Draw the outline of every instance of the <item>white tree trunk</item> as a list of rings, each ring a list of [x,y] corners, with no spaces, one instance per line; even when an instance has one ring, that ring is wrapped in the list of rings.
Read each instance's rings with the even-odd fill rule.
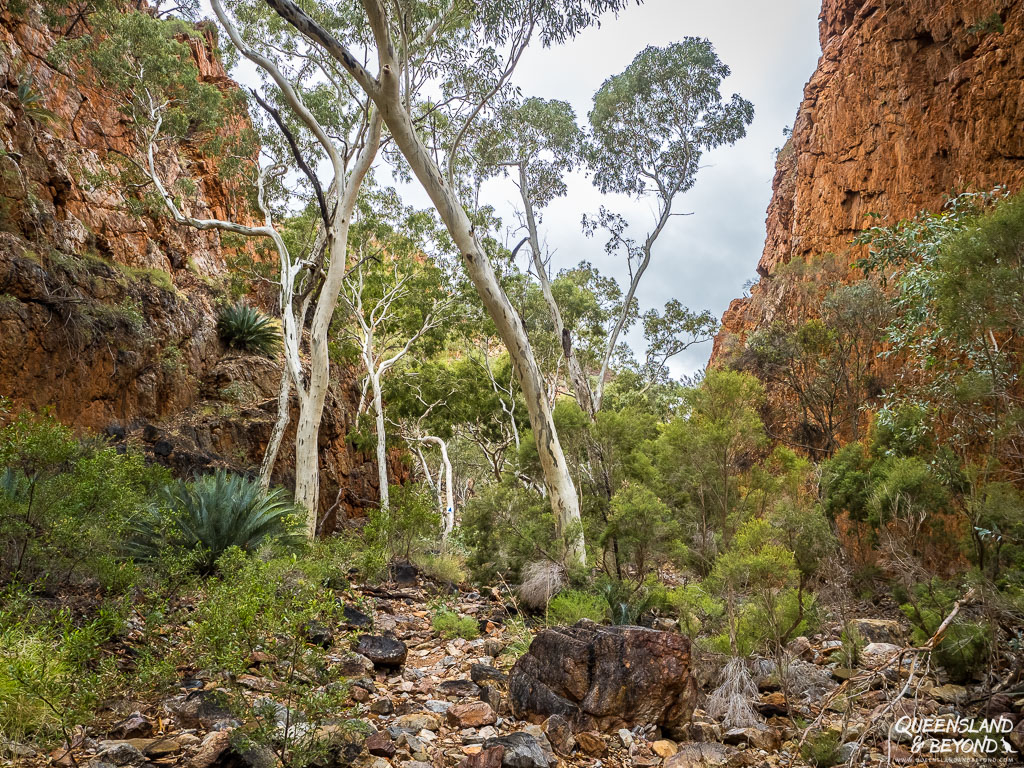
[[[386,437],[386,432],[380,380],[376,372],[371,372],[369,376],[372,392],[372,400],[374,411],[376,427],[376,454],[378,469],[378,479],[380,490],[380,510],[388,511],[390,505],[389,488],[389,478],[387,466]]]
[[[317,42],[351,74],[359,85],[374,101],[397,146],[434,205],[462,256],[466,270],[511,356],[515,373],[524,397],[559,536],[567,543],[567,561],[585,564],[586,558],[579,503],[545,395],[544,381],[522,322],[501,287],[487,254],[477,239],[473,225],[456,192],[446,180],[429,150],[420,138],[401,94],[402,68],[391,40],[384,5],[380,0],[362,0],[376,45],[380,68],[379,78],[374,78],[341,42],[304,12],[291,0],[266,0],[269,5],[301,32]]]
[[[383,96],[378,104],[395,141],[438,211],[457,247],[461,250],[466,270],[510,354],[518,381],[524,397],[556,523],[557,533],[566,540],[568,560],[582,564],[586,561],[579,502],[554,425],[545,390],[545,383],[523,324],[501,287],[488,256],[477,240],[472,223],[454,191],[444,180],[439,169],[416,133],[410,117],[401,104],[397,79],[392,72],[382,71]]]
[[[549,276],[540,251],[539,235],[532,203],[529,196],[525,165],[520,164],[520,188],[527,222],[529,241],[533,262],[554,327],[556,336],[559,341],[568,368],[570,381],[581,410],[593,420],[596,414],[591,387],[575,353],[570,332],[565,327],[561,313],[553,294]]]
[[[278,400],[278,416],[272,431],[261,465],[259,478],[260,486],[264,491],[269,489],[271,482],[271,478],[284,434],[290,420],[290,398],[292,377],[287,365],[283,365]]]
[[[442,536],[446,540],[455,527],[455,516],[453,482],[453,471],[447,449],[446,442],[441,438],[434,436],[423,436],[421,441],[435,444],[439,446],[444,472],[444,487],[445,501],[442,513],[443,521],[443,529]]]

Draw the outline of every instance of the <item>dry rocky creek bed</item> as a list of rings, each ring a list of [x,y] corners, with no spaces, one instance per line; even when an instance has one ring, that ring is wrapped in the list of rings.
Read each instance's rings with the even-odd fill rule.
[[[348,619],[358,633],[326,633],[332,673],[349,680],[350,718],[357,718],[365,727],[320,726],[321,735],[333,743],[329,756],[318,760],[319,768],[351,765],[360,768],[555,768],[559,766],[673,768],[808,765],[799,748],[805,726],[842,733],[840,756],[853,764],[880,765],[891,759],[906,765],[927,764],[909,751],[909,738],[889,738],[892,723],[901,715],[926,716],[969,713],[1010,717],[1016,726],[1009,739],[1024,754],[1024,699],[998,694],[978,703],[970,689],[943,683],[932,674],[914,685],[914,696],[890,704],[908,675],[904,664],[873,672],[906,645],[903,627],[894,620],[860,619],[858,629],[869,641],[857,670],[837,665],[838,627],[811,639],[799,638],[789,647],[788,698],[780,691],[773,665],[765,659],[751,664],[759,691],[755,703],[760,723],[728,729],[703,710],[722,662],[690,655],[689,643],[676,632],[642,628],[576,627],[543,630],[534,637],[530,652],[513,667],[506,609],[495,593],[462,592],[448,597],[458,612],[480,621],[480,638],[441,640],[430,625],[437,590],[417,584],[363,589],[365,612],[351,610]],[[239,748],[231,733],[242,726],[223,705],[223,681],[197,677],[184,681],[178,693],[159,702],[122,704],[109,725],[78,732],[72,754],[61,748],[46,756],[27,749],[20,762],[96,768],[154,768],[161,765],[194,768],[275,768],[279,760],[269,748]],[[277,660],[255,654],[249,672],[234,681],[250,702],[276,708],[282,725],[292,714],[275,698],[275,685],[264,669]],[[1022,765],[1011,758],[995,765]]]

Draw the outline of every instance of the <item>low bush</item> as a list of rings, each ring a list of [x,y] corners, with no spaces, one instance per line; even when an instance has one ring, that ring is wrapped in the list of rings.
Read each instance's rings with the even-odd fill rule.
[[[347,688],[331,670],[328,650],[311,640],[311,631],[338,626],[342,619],[342,604],[325,584],[325,567],[312,559],[281,556],[267,559],[248,556],[236,547],[223,554],[216,569],[223,575],[207,582],[204,599],[196,606],[188,639],[192,663],[202,668],[222,671],[229,680],[246,671],[256,650],[284,663],[263,665],[260,672],[273,688],[274,703],[265,698],[253,701],[235,682],[228,685],[228,704],[248,725],[244,740],[272,749],[283,765],[304,766],[324,760],[331,748],[323,727],[346,713]],[[286,707],[290,714],[286,720],[280,716]]]
[[[241,301],[223,309],[218,319],[217,328],[221,337],[228,346],[241,350],[271,356],[280,345],[280,333],[275,320]]]
[[[63,610],[47,615],[29,602],[26,595],[10,597],[8,609],[0,613],[0,657],[4,662],[0,667],[0,732],[16,741],[26,741],[49,746],[60,740],[67,741],[75,727],[90,721],[98,703],[110,696],[123,681],[115,657],[102,652],[102,646],[123,630],[126,613],[122,604],[109,604],[100,608],[92,619],[75,624],[69,611]]]
[[[547,612],[547,623],[551,625],[559,625],[570,626],[582,619],[588,619],[600,623],[606,619],[608,608],[606,601],[600,596],[577,590],[566,590],[558,594],[548,603]]]
[[[459,637],[469,640],[479,636],[479,627],[477,621],[471,617],[461,615],[449,609],[443,608],[435,611],[432,620],[432,628],[444,640],[449,640]]]
[[[427,553],[416,555],[412,558],[414,563],[424,575],[438,582],[448,584],[459,584],[466,581],[467,575],[463,558],[452,552],[443,552],[441,553]]]
[[[132,568],[117,561],[129,522],[169,477],[165,469],[147,464],[141,455],[131,452],[123,454],[95,438],[79,440],[72,431],[51,417],[23,413],[12,417],[0,432],[0,583],[15,581],[24,584],[38,582],[49,590],[77,582],[95,579],[104,590],[127,590],[135,576]]]
[[[934,652],[934,657],[954,682],[965,682],[988,661],[991,642],[991,632],[988,625],[970,619],[961,614],[955,618],[945,631]],[[930,639],[951,611],[961,592],[956,585],[934,579],[929,582],[915,585],[909,592],[909,601],[899,607],[913,625],[911,640],[916,645],[922,645]]]
[[[829,768],[840,762],[841,737],[839,732],[830,730],[809,734],[800,751],[802,757],[809,763],[817,768]]]

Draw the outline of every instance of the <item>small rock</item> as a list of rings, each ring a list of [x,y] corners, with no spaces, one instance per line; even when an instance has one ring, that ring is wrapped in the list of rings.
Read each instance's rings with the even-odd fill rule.
[[[869,643],[899,644],[903,638],[903,630],[899,622],[894,620],[864,618],[854,619],[849,622],[850,629]]]
[[[440,720],[436,715],[427,713],[404,714],[396,720],[395,725],[399,729],[408,733],[418,733],[423,730],[430,731],[437,731],[441,724]]]
[[[195,690],[183,698],[169,701],[164,705],[175,717],[180,725],[187,727],[202,727],[209,728],[212,724],[232,718],[232,712],[226,707],[226,695],[222,692],[214,690]]]
[[[777,731],[769,726],[762,724],[758,724],[745,728],[734,728],[727,731],[723,736],[723,742],[727,745],[748,745],[769,752],[777,751],[781,746],[782,740]]]
[[[140,712],[134,712],[127,718],[119,722],[112,727],[110,731],[111,738],[119,739],[138,738],[150,737],[153,733],[153,725],[142,716]]]
[[[362,635],[356,649],[357,653],[361,654],[371,661],[374,665],[387,668],[397,668],[402,666],[406,661],[408,650],[405,643],[393,637],[378,635]]]
[[[956,704],[963,700],[967,695],[967,690],[964,686],[950,684],[934,687],[929,694],[934,698],[944,703],[951,704]]]
[[[665,760],[664,768],[714,768],[729,765],[736,753],[724,745],[716,742],[693,742],[680,745],[678,752]]]
[[[392,578],[397,585],[402,586],[415,586],[417,582],[417,574],[415,566],[410,563],[393,563],[391,567],[391,572]]]
[[[391,758],[397,753],[397,748],[390,736],[387,732],[377,732],[370,735],[367,739],[366,744],[366,748],[369,754],[381,757]]]
[[[369,615],[345,603],[343,610],[343,619],[346,624],[350,626],[359,628],[368,627],[373,625],[373,618]]]
[[[338,663],[335,668],[338,673],[345,677],[360,677],[372,675],[374,671],[374,665],[372,661],[362,654],[354,653],[349,653],[343,657]]]
[[[452,706],[451,702],[430,699],[425,702],[425,707],[431,712],[437,714],[444,715],[448,713]]]
[[[484,751],[496,746],[500,746],[504,748],[502,764],[505,768],[549,768],[550,764],[549,759],[535,738],[527,732],[516,732],[504,736],[487,740],[484,744]]]
[[[654,742],[651,746],[652,751],[658,756],[666,759],[674,755],[678,752],[678,746],[672,741],[663,739]]]
[[[315,622],[311,622],[306,629],[306,638],[308,642],[326,649],[330,647],[334,641],[333,632],[327,627],[319,624]]]
[[[763,715],[767,717],[782,715],[786,715],[788,711],[785,695],[781,692],[774,692],[763,695],[760,701],[756,705],[759,712]]]
[[[690,724],[690,729],[691,740],[699,742],[717,742],[721,740],[722,729],[720,725],[712,722],[699,721],[695,721]]]
[[[117,766],[137,766],[147,761],[146,756],[136,747],[124,741],[108,743],[108,746],[102,747],[99,753],[99,757]]]
[[[500,768],[504,765],[505,748],[501,745],[496,745],[486,749],[479,749],[479,751],[470,754],[459,764],[458,768]]]
[[[864,663],[868,666],[873,666],[878,663],[888,660],[903,649],[899,646],[891,643],[879,642],[871,642],[862,649],[861,654]]]
[[[654,629],[659,631],[672,632],[677,628],[678,624],[677,620],[665,617],[657,617],[652,621],[651,626]]]
[[[189,762],[190,768],[208,768],[218,762],[223,754],[228,748],[230,744],[230,731],[225,731],[210,732],[203,740],[199,749]]]
[[[604,755],[607,750],[607,744],[599,733],[592,731],[584,731],[575,735],[577,744],[582,751],[589,755],[597,757]]]
[[[508,675],[495,667],[484,664],[474,664],[470,669],[470,676],[473,682],[480,686],[490,685],[503,686],[507,686],[508,680]]]
[[[494,658],[498,657],[504,649],[504,643],[496,638],[485,638],[482,648],[485,655]]]
[[[441,695],[466,698],[479,696],[480,692],[480,687],[474,682],[470,680],[460,679],[444,681],[437,686],[437,690]]]
[[[552,715],[546,719],[542,727],[555,752],[564,755],[571,754],[576,745],[576,741],[569,721],[561,715]]]
[[[494,711],[500,713],[505,713],[507,710],[507,699],[496,686],[485,686],[481,691],[480,696],[480,700],[484,701],[489,704]]]
[[[618,729],[617,735],[624,748],[628,749],[632,748],[634,741],[633,734],[627,728]]]
[[[789,643],[786,648],[787,652],[791,658],[798,658],[808,660],[814,659],[814,651],[808,638],[804,636],[798,636]]]
[[[382,715],[389,715],[394,713],[394,706],[390,699],[382,698],[372,702],[370,706],[370,711],[375,714]]]
[[[472,701],[458,704],[450,708],[447,714],[448,721],[453,725],[463,728],[469,727],[474,728],[495,723],[497,719],[493,709],[484,701]]]

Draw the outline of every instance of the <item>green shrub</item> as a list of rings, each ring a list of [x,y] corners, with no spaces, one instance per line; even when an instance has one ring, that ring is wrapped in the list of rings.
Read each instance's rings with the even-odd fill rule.
[[[427,553],[414,555],[412,559],[414,563],[424,575],[438,582],[450,584],[459,584],[466,581],[467,575],[463,560],[459,555],[449,552],[436,553]]]
[[[58,740],[66,740],[75,726],[92,721],[96,706],[111,694],[121,680],[114,657],[101,651],[102,646],[124,629],[125,614],[123,606],[113,604],[101,607],[94,618],[76,625],[66,608],[47,617],[24,597],[10,596],[8,609],[0,613],[0,721],[0,732],[15,740],[26,740],[49,746]]]
[[[274,320],[251,306],[239,302],[225,308],[218,317],[217,328],[223,340],[232,348],[272,356],[280,344],[280,333]]]
[[[973,621],[959,614],[948,627],[935,649],[934,657],[954,682],[965,682],[988,661],[991,642],[991,633],[988,625]],[[926,583],[915,585],[910,592],[909,602],[900,605],[900,609],[913,624],[911,639],[916,646],[928,641],[951,611],[960,593],[956,585],[944,583],[938,578]]]
[[[503,636],[506,641],[506,644],[500,655],[513,662],[527,653],[532,642],[533,635],[526,623],[521,617],[516,617],[509,620],[506,624]]]
[[[607,615],[613,625],[638,625],[643,616],[654,609],[664,605],[666,591],[655,581],[650,579],[639,587],[624,581],[608,580],[600,587],[600,594],[605,599]]]
[[[440,609],[435,611],[432,620],[432,629],[438,633],[443,640],[449,640],[459,637],[469,640],[479,636],[479,627],[477,621],[471,617],[461,615],[448,609]]]
[[[699,583],[691,583],[666,591],[665,602],[677,615],[681,632],[689,637],[693,638],[709,623],[720,619],[724,613],[724,605],[709,594]]]
[[[21,413],[0,429],[0,582],[18,581],[25,584],[40,581],[50,589],[85,579],[97,579],[104,589],[126,590],[136,578],[132,568],[117,561],[130,520],[144,507],[154,491],[168,481],[167,469],[148,464],[138,453],[121,454],[93,438],[79,441],[71,431],[52,418]]]
[[[828,768],[840,762],[841,737],[839,732],[829,730],[815,733],[809,735],[801,748],[801,756],[809,763],[817,768]]]
[[[197,605],[188,632],[190,660],[195,666],[227,672],[227,705],[247,724],[241,746],[259,745],[271,749],[283,765],[303,766],[324,761],[331,747],[324,728],[329,722],[347,726],[340,718],[346,711],[347,687],[330,668],[329,650],[308,641],[311,627],[337,627],[342,621],[342,604],[324,583],[324,566],[310,558],[274,557],[266,560],[248,555],[234,547],[222,556],[217,567],[222,576],[208,581],[205,598]],[[286,726],[279,719],[280,707],[271,705],[266,697],[254,700],[233,680],[250,666],[252,654],[259,650],[278,662],[261,665],[260,675],[271,682],[274,700],[291,712]]]
[[[841,646],[834,655],[844,668],[855,669],[859,666],[861,659],[861,652],[866,644],[865,639],[856,627],[848,624],[841,633]]]
[[[607,603],[600,596],[577,590],[566,590],[553,597],[547,606],[547,623],[551,625],[559,625],[570,626],[582,619],[589,619],[599,623],[605,620],[608,610]]]
[[[440,516],[436,510],[436,500],[426,489],[410,484],[391,486],[389,510],[373,510],[368,517],[368,522],[364,529],[364,539],[367,545],[368,559],[377,561],[378,566],[382,558],[385,566],[393,558],[397,557],[411,561],[413,554],[422,551],[424,543],[433,543],[440,535]]]
[[[290,501],[283,489],[278,488],[265,492],[258,483],[247,478],[220,471],[188,482],[178,480],[166,486],[159,501],[154,503],[134,523],[128,551],[139,559],[152,560],[163,550],[170,548],[196,553],[196,567],[203,572],[212,572],[218,559],[230,548],[237,547],[245,551],[252,551],[271,542],[294,547],[304,540],[301,520],[308,512]]]

